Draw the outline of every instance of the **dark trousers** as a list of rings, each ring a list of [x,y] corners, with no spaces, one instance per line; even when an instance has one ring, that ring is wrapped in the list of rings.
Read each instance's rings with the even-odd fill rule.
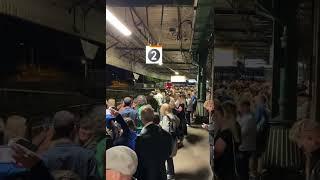
[[[187,111],[186,114],[187,124],[190,125],[191,125],[191,111]]]
[[[174,165],[173,158],[169,158],[167,161],[167,174],[173,176],[174,178],[175,174]]]
[[[213,176],[212,180],[216,180],[214,178],[214,146],[210,144],[209,148],[210,146],[210,152],[209,150],[210,154],[210,165],[213,175]]]
[[[238,171],[241,180],[249,180],[249,161],[252,153],[247,151],[240,151],[239,154],[239,162],[238,167],[239,173]]]

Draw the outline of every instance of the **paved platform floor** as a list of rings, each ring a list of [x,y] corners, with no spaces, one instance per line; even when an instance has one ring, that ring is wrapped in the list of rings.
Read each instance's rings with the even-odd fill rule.
[[[210,169],[209,160],[209,152],[208,135],[207,131],[200,128],[194,128],[188,127],[188,135],[184,141],[184,147],[179,149],[177,155],[174,159],[175,168],[176,176],[176,180],[211,180],[212,174]]]

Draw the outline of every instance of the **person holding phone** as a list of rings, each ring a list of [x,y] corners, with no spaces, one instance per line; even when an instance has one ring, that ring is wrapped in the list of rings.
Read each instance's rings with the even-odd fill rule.
[[[16,164],[29,170],[26,174],[27,177],[31,179],[39,179],[54,180],[54,178],[51,174],[49,170],[45,165],[38,155],[25,147],[19,144],[15,143],[11,143],[9,146],[12,151],[12,157],[16,163]]]

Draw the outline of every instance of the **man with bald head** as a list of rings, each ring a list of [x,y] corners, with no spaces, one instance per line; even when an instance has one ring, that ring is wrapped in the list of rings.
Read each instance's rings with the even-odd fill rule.
[[[124,106],[121,111],[120,109],[119,111],[122,116],[122,117],[126,118],[130,118],[135,122],[135,126],[136,124],[137,126],[138,114],[137,110],[133,109],[132,106],[133,101],[131,97],[125,97],[123,101],[123,106]]]
[[[138,158],[138,168],[136,176],[139,180],[167,180],[165,162],[170,157],[172,149],[172,142],[173,140],[170,134],[154,123],[154,110],[150,105],[146,105],[141,108],[141,119],[144,126],[139,136],[136,141],[136,151]]]

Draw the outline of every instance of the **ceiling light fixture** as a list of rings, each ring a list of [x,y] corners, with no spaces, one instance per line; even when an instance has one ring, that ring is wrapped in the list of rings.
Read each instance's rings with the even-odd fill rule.
[[[178,73],[176,70],[175,75],[179,75],[179,71]]]
[[[106,20],[119,31],[124,35],[126,36],[130,36],[132,34],[130,30],[123,24],[106,8]]]

